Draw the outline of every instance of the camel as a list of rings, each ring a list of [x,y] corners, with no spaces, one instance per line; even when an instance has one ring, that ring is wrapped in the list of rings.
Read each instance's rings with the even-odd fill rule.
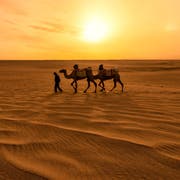
[[[86,89],[85,88],[84,93],[86,93],[90,86],[90,82],[93,82],[95,87],[95,91],[94,91],[96,94],[97,84],[94,80],[94,78],[91,67],[89,67],[87,68],[81,69],[77,71],[72,71],[72,73],[68,75],[67,72],[67,70],[65,69],[60,70],[59,72],[64,74],[64,77],[68,79],[73,79],[73,83],[72,81],[71,86],[73,87],[74,91],[74,93],[77,93],[77,82],[78,80],[87,79],[88,85]],[[74,85],[75,82],[75,87]]]
[[[104,70],[100,70],[98,74],[94,76],[94,79],[99,79],[100,81],[101,82],[97,85],[100,86],[102,88],[101,91],[105,91],[105,88],[104,81],[108,80],[113,79],[114,83],[114,84],[113,88],[109,91],[112,91],[116,88],[117,84],[117,82],[121,85],[122,89],[122,91],[123,93],[124,85],[121,80],[120,77],[120,76],[119,72],[115,69],[102,69]]]

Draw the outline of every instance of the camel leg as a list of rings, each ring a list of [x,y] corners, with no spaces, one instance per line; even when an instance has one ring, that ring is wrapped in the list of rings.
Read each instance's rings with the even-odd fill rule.
[[[120,84],[122,88],[122,91],[123,93],[124,85],[120,79],[118,79],[118,81]]]
[[[99,91],[103,91],[102,86],[101,86],[102,82],[100,81],[98,85],[98,86],[101,87],[101,90]]]
[[[102,88],[101,89],[100,91],[104,91],[103,90],[105,91],[104,84],[105,83],[101,80],[99,84],[97,85]],[[102,87],[101,85],[102,83]]]
[[[116,87],[117,81],[118,80],[114,79],[114,87],[110,90],[113,91]]]
[[[92,83],[93,81],[95,88],[94,94],[95,92],[96,94],[97,87],[97,83],[93,80],[95,79],[91,80]]]
[[[103,90],[105,91],[105,85],[103,80],[102,82],[102,86],[103,84],[102,89]]]
[[[72,87],[74,87],[73,84],[74,84],[74,80],[71,84]]]
[[[84,90],[84,93],[86,93],[90,86],[90,80],[87,80],[88,84],[87,88]]]
[[[75,89],[74,84],[75,81],[74,80],[71,84],[71,85],[73,88],[74,89]]]
[[[75,93],[77,93],[77,81],[75,79]]]
[[[73,86],[74,92],[75,93],[77,93],[77,81],[74,80],[71,84],[72,88]],[[74,85],[75,82],[75,87]]]

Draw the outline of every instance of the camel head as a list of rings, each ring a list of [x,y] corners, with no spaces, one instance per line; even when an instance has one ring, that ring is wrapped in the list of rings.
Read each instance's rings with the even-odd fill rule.
[[[60,73],[65,73],[67,71],[64,69],[59,70]]]

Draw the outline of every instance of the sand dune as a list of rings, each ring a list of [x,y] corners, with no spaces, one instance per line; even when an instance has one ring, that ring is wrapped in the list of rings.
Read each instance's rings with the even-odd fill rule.
[[[180,61],[115,61],[79,61],[78,63],[83,67],[92,66],[95,74],[99,63],[103,63],[107,67],[119,67],[122,80],[125,84],[125,92],[122,94],[119,86],[114,92],[108,92],[114,84],[110,81],[106,81],[107,92],[94,94],[92,86],[86,95],[83,91],[87,84],[85,80],[79,82],[79,92],[75,95],[70,85],[71,80],[67,80],[61,75],[62,82],[61,83],[64,93],[53,94],[53,77],[52,72],[57,71],[62,68],[67,68],[69,73],[72,66],[75,62],[71,61],[61,61],[43,62],[39,61],[33,62],[6,62],[2,61],[0,68],[0,114],[0,179],[110,179],[180,179],[180,108],[179,104],[180,98],[180,70]]]

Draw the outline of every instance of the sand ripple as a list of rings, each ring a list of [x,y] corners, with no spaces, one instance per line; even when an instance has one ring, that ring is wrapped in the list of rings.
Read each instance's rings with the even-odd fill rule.
[[[179,74],[176,68],[171,67],[172,65],[166,62],[157,64],[157,68],[153,69],[155,65],[151,63],[152,67],[146,68],[142,74],[144,63],[141,68],[134,64],[126,69],[126,64],[122,64],[123,71],[122,77],[125,82],[125,93],[121,93],[119,88],[113,92],[98,93],[94,95],[92,87],[88,94],[83,94],[83,89],[86,85],[86,80],[79,83],[79,93],[74,96],[69,85],[70,81],[66,81],[62,77],[62,83],[65,93],[52,94],[52,82],[48,75],[55,70],[53,65],[44,70],[44,65],[40,64],[41,70],[37,69],[31,64],[29,71],[24,70],[16,74],[16,77],[8,78],[6,82],[0,84],[0,93],[1,97],[0,102],[0,179],[67,179],[166,179],[180,179],[180,109],[179,105],[180,95],[178,81]],[[169,76],[163,81],[166,70],[171,70]],[[1,71],[0,81],[3,81],[6,71]],[[113,82],[106,82],[106,86],[109,90]],[[40,84],[37,78],[40,72],[41,78]],[[134,65],[136,71],[130,72]],[[163,68],[159,67],[162,65],[166,66]]]

